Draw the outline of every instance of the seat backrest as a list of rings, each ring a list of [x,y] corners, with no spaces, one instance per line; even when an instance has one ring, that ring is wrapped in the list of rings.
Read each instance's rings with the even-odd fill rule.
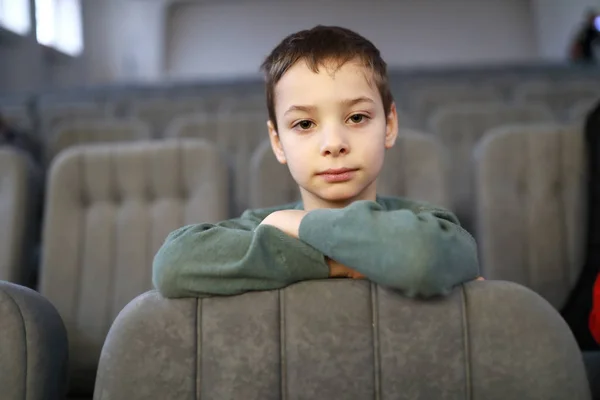
[[[432,114],[440,107],[451,104],[460,103],[476,103],[497,102],[502,101],[503,96],[500,90],[491,85],[485,85],[448,84],[444,85],[435,85],[427,87],[422,87],[411,92],[411,103],[410,110],[413,117],[417,119],[419,123],[424,125]]]
[[[589,82],[531,82],[524,83],[516,87],[514,93],[514,101],[521,103],[539,103],[548,106],[552,111],[557,119],[562,120],[568,118],[568,112],[570,107],[576,102],[583,99],[591,98],[597,98],[600,91],[600,84],[596,82],[591,81]]]
[[[267,118],[265,114],[260,113],[237,113],[233,114],[219,113],[212,115],[189,115],[176,118],[169,126],[166,131],[166,138],[200,138],[209,140],[215,143],[221,152],[225,155],[233,181],[233,197],[231,215],[239,215],[249,207],[250,178],[249,173],[251,156],[253,151],[267,135]]]
[[[547,299],[554,306],[561,309],[579,277],[584,261],[586,214],[586,166],[582,132],[580,128],[552,125],[520,126],[516,125],[491,130],[475,150],[475,188],[477,201],[478,241],[484,277],[513,281],[529,287]]]
[[[447,297],[424,301],[415,300],[360,280],[331,280],[298,283],[280,291],[249,293],[232,297],[166,300],[153,291],[137,298],[122,311],[112,327],[102,352],[94,396],[94,400],[181,399],[368,399],[372,398],[409,399],[589,399],[590,393],[581,354],[567,325],[549,304],[530,290],[508,282],[473,282],[457,288]]]
[[[42,104],[39,108],[40,128],[42,132],[42,137],[46,137],[59,126],[65,124],[69,124],[75,121],[91,120],[93,121],[111,118],[113,114],[111,107],[104,104],[76,102],[77,103],[64,103]]]
[[[299,201],[301,198],[298,186],[291,175],[287,166],[279,163],[273,153],[270,142],[268,139],[262,142],[254,152],[251,158],[250,164],[249,189],[249,208],[256,208],[271,207],[292,202]]]
[[[474,197],[472,185],[472,153],[479,140],[491,129],[505,124],[554,122],[553,114],[545,107],[538,105],[509,105],[500,103],[480,104],[469,104],[465,103],[446,106],[437,110],[430,119],[430,127],[443,146],[447,157],[446,162],[445,178],[449,186],[451,208],[455,211],[466,228],[472,232],[475,225],[474,216]]]
[[[67,123],[59,125],[52,133],[48,146],[46,158],[48,163],[62,151],[72,146],[86,144],[139,141],[151,139],[151,134],[147,125],[138,120],[122,120],[105,119],[101,120],[77,120]]]
[[[33,125],[28,113],[26,106],[14,106],[8,107],[4,106],[0,106],[0,115],[8,124],[10,126],[20,130],[26,130],[29,134]]]
[[[153,256],[171,231],[188,224],[219,221],[227,218],[227,186],[226,169],[214,146],[204,141],[196,140],[167,140],[163,141],[75,147],[62,153],[53,164],[50,172],[43,237],[43,252],[39,291],[52,302],[62,316],[69,332],[72,394],[91,395],[98,358],[103,341],[115,316],[131,299],[151,288],[151,268]]]
[[[28,244],[28,240],[31,233],[27,230],[31,225],[31,219],[37,217],[33,214],[34,186],[33,166],[22,153],[8,148],[0,148],[0,279],[24,285],[31,271],[27,271],[25,256]]]
[[[596,96],[598,97],[593,97],[579,100],[569,107],[568,114],[568,120],[572,123],[583,123],[588,115],[596,105],[600,103],[600,97]]]
[[[6,400],[50,400],[63,399],[66,393],[67,383],[68,353],[67,333],[59,315],[53,306],[45,299],[33,290],[6,282],[0,281],[0,386],[2,390],[1,399]]]
[[[443,172],[441,148],[435,139],[429,135],[421,134],[411,130],[402,129],[394,147],[386,153],[384,165],[378,179],[377,192],[382,195],[409,197],[413,199],[426,201],[441,206],[447,206],[447,193],[443,178]],[[279,164],[272,151],[269,140],[265,140],[254,153],[250,165],[250,208],[257,208],[274,206],[300,200],[300,195],[297,185],[289,172],[287,166]]]
[[[386,153],[383,168],[378,179],[377,190],[378,194],[404,197],[408,197],[412,199],[425,201],[436,205],[445,207],[449,207],[448,194],[444,174],[443,149],[435,137],[415,131],[401,128],[395,146]]]
[[[208,100],[198,98],[186,99],[158,99],[138,101],[134,103],[133,108],[132,115],[150,125],[154,138],[162,138],[166,136],[166,131],[169,125],[178,117],[186,115],[204,115],[211,111],[212,106]]]

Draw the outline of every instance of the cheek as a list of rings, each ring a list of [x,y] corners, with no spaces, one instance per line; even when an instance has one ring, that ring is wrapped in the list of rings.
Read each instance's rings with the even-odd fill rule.
[[[286,136],[285,139],[282,138],[281,142],[286,158],[287,163],[289,168],[293,170],[300,171],[303,169],[307,162],[307,161],[311,159],[310,149],[308,147],[309,143],[304,140],[296,140],[297,138]]]

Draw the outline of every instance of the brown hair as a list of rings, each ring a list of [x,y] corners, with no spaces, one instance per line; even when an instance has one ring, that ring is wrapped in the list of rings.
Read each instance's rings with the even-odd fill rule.
[[[277,125],[274,106],[274,92],[275,86],[290,67],[300,60],[304,60],[313,72],[318,72],[319,66],[323,66],[327,62],[336,61],[336,70],[349,61],[357,59],[365,65],[372,73],[374,81],[380,94],[386,115],[390,112],[393,99],[388,83],[387,66],[374,44],[357,33],[342,27],[319,25],[309,30],[305,30],[289,35],[278,45],[265,60],[260,68],[265,72],[266,84],[266,95],[269,118],[277,130]]]

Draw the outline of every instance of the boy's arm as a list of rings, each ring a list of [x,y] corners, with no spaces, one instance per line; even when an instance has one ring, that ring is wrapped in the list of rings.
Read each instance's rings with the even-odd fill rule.
[[[415,211],[407,210],[385,211],[378,203],[366,201],[358,201],[343,209],[324,209],[314,210],[304,215],[299,213],[286,215],[288,211],[282,211],[280,218],[271,217],[276,220],[288,222],[278,222],[280,228],[290,235],[298,237],[327,256],[357,271],[376,283],[403,291],[410,296],[431,296],[448,293],[455,285],[477,278],[479,273],[476,245],[470,234],[460,227],[456,218],[452,213],[439,209],[421,208]]]
[[[181,228],[171,233],[154,258],[153,267],[153,284],[166,297],[194,297],[204,295],[232,295],[255,290],[269,290],[281,288],[298,281],[325,278],[329,277],[329,269],[322,253],[305,243],[288,235],[272,226],[258,225],[258,221],[238,219],[223,222],[217,225],[207,224],[192,225]]]

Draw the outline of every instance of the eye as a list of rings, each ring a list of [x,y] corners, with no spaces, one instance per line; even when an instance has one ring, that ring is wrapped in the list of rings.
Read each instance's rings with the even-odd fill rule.
[[[314,123],[311,121],[307,120],[303,120],[301,121],[300,121],[293,126],[294,128],[298,128],[302,130],[307,130],[313,127]]]
[[[369,118],[367,115],[358,113],[351,115],[348,119],[348,121],[354,124],[359,124],[366,121],[364,120]]]

